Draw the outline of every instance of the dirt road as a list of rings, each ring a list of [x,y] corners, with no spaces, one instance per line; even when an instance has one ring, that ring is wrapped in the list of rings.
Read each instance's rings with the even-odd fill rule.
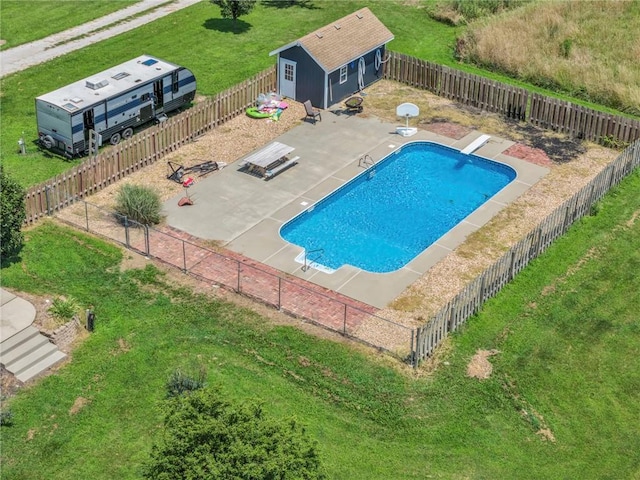
[[[143,0],[131,6],[87,23],[31,43],[22,45],[0,52],[0,77],[6,76],[79,49],[89,45],[131,30],[164,16],[197,3],[202,0],[176,0],[169,2],[165,0]]]

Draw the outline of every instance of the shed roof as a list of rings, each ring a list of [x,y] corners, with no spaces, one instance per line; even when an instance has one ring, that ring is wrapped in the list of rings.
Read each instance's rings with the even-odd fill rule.
[[[299,46],[305,49],[310,56],[327,72],[331,72],[381,45],[385,44],[394,39],[394,36],[385,26],[369,9],[365,7],[311,33],[270,53],[271,56],[294,46]]]

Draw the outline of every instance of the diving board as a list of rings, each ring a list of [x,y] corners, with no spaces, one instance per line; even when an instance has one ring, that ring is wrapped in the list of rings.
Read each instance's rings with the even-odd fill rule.
[[[492,137],[489,135],[484,134],[486,135],[482,135],[472,142],[466,147],[462,150],[461,151],[462,154],[471,154],[485,144]]]

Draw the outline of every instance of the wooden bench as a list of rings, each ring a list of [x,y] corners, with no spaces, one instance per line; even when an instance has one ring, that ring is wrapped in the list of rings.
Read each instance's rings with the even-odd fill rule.
[[[297,164],[300,157],[297,156],[285,161],[274,168],[265,171],[264,180],[267,180],[277,175],[283,171]]]

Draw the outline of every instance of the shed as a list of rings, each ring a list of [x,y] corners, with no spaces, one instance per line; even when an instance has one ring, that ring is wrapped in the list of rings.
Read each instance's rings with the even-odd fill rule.
[[[278,75],[278,92],[282,95],[301,102],[308,100],[316,107],[325,109],[380,79],[383,74],[383,62],[387,43],[394,39],[393,35],[386,27],[369,9],[365,7],[284,46],[271,52],[270,56],[277,55]]]

